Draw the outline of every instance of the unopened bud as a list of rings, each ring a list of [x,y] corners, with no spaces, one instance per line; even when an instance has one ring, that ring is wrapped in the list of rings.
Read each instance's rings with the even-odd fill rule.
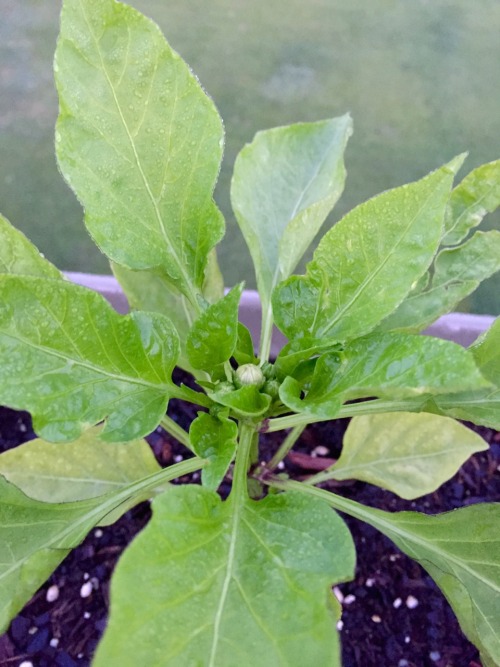
[[[259,366],[252,364],[245,364],[237,368],[235,375],[235,383],[240,386],[256,385],[260,389],[266,380]]]

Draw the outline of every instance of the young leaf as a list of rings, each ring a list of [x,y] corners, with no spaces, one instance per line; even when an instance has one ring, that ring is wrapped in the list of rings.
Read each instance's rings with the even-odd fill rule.
[[[277,283],[290,275],[318,232],[343,190],[345,178],[343,155],[347,141],[352,133],[352,124],[349,114],[335,119],[310,123],[303,123],[273,129],[257,133],[252,143],[245,146],[236,159],[231,187],[232,206],[252,256],[262,303],[269,304],[272,290]]]
[[[194,323],[188,335],[186,348],[189,361],[194,368],[207,370],[225,362],[231,357],[236,347],[238,336],[238,309],[244,283],[240,283],[231,290],[227,295],[217,302],[209,306]]]
[[[237,443],[238,429],[236,422],[221,416],[215,417],[207,413],[200,412],[195,420],[191,423],[189,435],[194,452],[200,457],[208,460],[208,465],[204,467],[201,474],[203,486],[211,490],[216,491],[221,483],[235,455]]]
[[[324,354],[317,361],[309,390],[304,400],[300,399],[301,385],[290,378],[283,382],[280,393],[281,399],[288,407],[322,418],[332,418],[337,414],[340,404],[348,400],[365,397],[373,397],[401,399],[413,396],[454,392],[484,388],[489,384],[478,370],[472,354],[458,345],[451,342],[431,337],[389,333],[370,335],[347,344],[343,351]]]
[[[249,329],[240,322],[238,322],[238,333],[236,346],[233,355],[239,366],[247,363],[254,364],[258,362],[257,358],[255,357],[254,344],[251,333],[250,333]]]
[[[496,384],[500,388],[500,317],[495,321],[484,335],[471,346],[471,350],[474,356],[476,363],[484,376]]]
[[[261,416],[269,409],[271,402],[271,397],[265,393],[261,393],[256,385],[247,385],[232,391],[219,390],[208,394],[214,401],[232,409],[236,416],[245,418],[249,417],[253,418]]]
[[[455,613],[464,633],[479,649],[487,664],[500,665],[500,503],[478,504],[433,516],[410,512],[400,512],[390,513],[370,508],[355,502],[315,488],[314,495],[327,501],[334,507],[372,525],[386,535],[406,554],[421,564],[430,574],[444,593]],[[296,483],[288,487],[300,486]]]
[[[57,157],[62,173],[84,206],[87,227],[99,247],[114,261],[131,269],[156,268],[196,306],[196,295],[201,291],[209,252],[222,237],[224,230],[223,219],[211,197],[219,170],[223,144],[222,122],[211,100],[206,96],[195,77],[179,56],[171,50],[157,26],[134,9],[113,0],[64,0],[60,33],[55,60],[55,74],[60,103],[60,112],[56,132]]]
[[[488,232],[477,232],[467,241],[459,246],[442,250],[436,257],[432,276],[424,290],[412,292],[389,317],[380,324],[377,330],[383,331],[394,330],[416,332],[422,330],[442,315],[450,311],[463,299],[474,291],[482,281],[500,270],[500,232],[493,230]]]
[[[142,500],[148,490],[149,497],[157,487],[162,487],[169,481],[200,468],[204,464],[198,458],[172,466],[168,469],[130,483],[106,495],[77,502],[45,503],[29,498],[0,475],[0,632],[5,631],[9,622],[32,596],[69,552],[73,548],[77,546],[94,526],[108,522],[110,515],[116,519],[131,506],[131,499]]]
[[[240,506],[230,501],[223,503],[216,494],[200,487],[174,487],[153,501],[153,519],[120,559],[112,581],[110,622],[94,659],[94,667],[117,665],[123,667],[158,664],[179,667],[197,664],[209,667],[232,667],[236,665],[286,665],[290,667],[309,665],[340,666],[338,639],[335,627],[338,607],[329,590],[331,584],[353,577],[354,555],[352,539],[343,521],[324,504],[295,494],[274,495],[257,502],[248,500]]]
[[[443,245],[448,246],[457,245],[466,237],[470,230],[478,225],[486,214],[494,211],[500,204],[500,159],[491,163],[485,164],[470,172],[452,192],[445,218],[445,234],[442,241]]]
[[[127,443],[104,443],[99,437],[100,427],[86,431],[77,441],[63,445],[36,439],[0,454],[0,474],[29,497],[43,502],[58,503],[70,502],[92,498],[120,489],[141,478],[146,477],[161,470],[146,440],[138,440]]]
[[[487,443],[478,435],[453,419],[424,413],[416,414],[400,412],[356,417],[352,419],[345,434],[341,455],[335,466],[325,472],[329,479],[343,480],[348,479],[362,480],[389,490],[406,499],[412,499],[432,492],[453,476],[464,462],[474,453],[488,449]]]
[[[290,278],[275,289],[273,297],[274,310],[278,326],[290,338],[309,336],[340,341],[356,338],[367,333],[394,310],[429,266],[438,247],[442,232],[443,218],[454,175],[464,159],[460,156],[453,161],[419,181],[384,193],[357,207],[339,222],[323,237],[304,276]]]
[[[169,396],[174,389],[170,376],[178,354],[178,337],[169,320],[160,315],[141,313],[119,316],[100,294],[69,283],[41,278],[0,275],[0,354],[3,362],[0,368],[0,402],[11,407],[30,411],[34,418],[34,428],[41,437],[51,441],[74,440],[87,428],[105,420],[101,438],[111,441],[133,440],[154,430],[165,412]]]
[[[42,256],[35,246],[27,239],[25,235],[15,228],[0,213],[0,274],[10,274],[27,275],[51,278],[63,278],[58,269]]]

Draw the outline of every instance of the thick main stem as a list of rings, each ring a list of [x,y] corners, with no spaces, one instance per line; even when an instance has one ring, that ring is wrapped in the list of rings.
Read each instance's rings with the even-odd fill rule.
[[[231,492],[231,497],[240,502],[244,499],[248,497],[248,485],[247,483],[250,458],[255,439],[258,435],[255,426],[252,422],[241,421],[240,425],[240,429],[237,452],[233,474],[233,486]]]
[[[279,448],[266,466],[267,471],[273,471],[278,465],[287,455],[293,447],[304,430],[307,424],[302,425],[297,425],[291,430],[283,441]]]

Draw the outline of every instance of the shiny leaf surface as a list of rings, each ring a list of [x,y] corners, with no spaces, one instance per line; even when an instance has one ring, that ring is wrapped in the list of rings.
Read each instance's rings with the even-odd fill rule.
[[[153,519],[125,553],[118,565],[112,580],[110,621],[103,640],[97,650],[94,667],[152,665],[187,667],[195,664],[201,667],[232,667],[236,664],[243,665],[302,667],[306,665],[340,666],[339,647],[335,625],[339,608],[330,591],[331,584],[353,577],[354,555],[352,539],[343,521],[323,503],[293,493],[270,496],[259,502],[248,500],[241,504],[228,501],[223,503],[215,493],[194,486],[173,488],[153,501]]]
[[[452,192],[445,219],[445,235],[442,243],[447,246],[457,245],[466,237],[470,230],[478,225],[486,214],[494,211],[500,204],[500,159],[491,163],[485,164],[470,172]]]
[[[434,265],[432,275],[425,289],[409,294],[394,313],[381,323],[379,330],[393,330],[420,331],[433,322],[440,316],[449,312],[463,299],[474,291],[482,281],[500,270],[500,232],[493,230],[488,232],[476,232],[470,239],[460,246],[444,249],[437,255]]]
[[[424,413],[416,414],[400,412],[356,417],[351,420],[344,437],[341,455],[334,467],[327,471],[331,479],[343,480],[348,479],[362,480],[389,490],[406,499],[412,499],[433,492],[454,475],[465,461],[474,453],[488,449],[487,443],[478,435],[453,419]]]
[[[74,440],[87,428],[105,420],[101,438],[112,441],[133,440],[154,430],[165,411],[172,384],[171,375],[178,353],[177,335],[169,320],[160,315],[141,313],[119,316],[101,295],[64,281],[3,275],[0,279],[0,355],[3,361],[0,367],[0,400],[4,405],[30,411],[34,418],[34,428],[42,438],[52,441]]]
[[[429,266],[438,247],[442,232],[443,218],[454,174],[463,160],[461,156],[419,181],[384,193],[357,207],[341,220],[323,237],[304,276],[290,278],[275,289],[273,300],[276,321],[280,329],[290,338],[309,336],[342,341],[355,338],[367,333],[396,308]]]
[[[52,278],[61,278],[62,276],[56,267],[43,257],[36,247],[27,239],[25,235],[15,228],[0,213],[0,274],[11,274],[36,276]]]
[[[228,294],[205,310],[194,323],[188,335],[187,344],[187,351],[189,362],[194,368],[207,370],[227,361],[232,355],[236,347],[238,336],[238,309],[243,287],[243,282],[233,288]]]
[[[332,418],[337,414],[340,402],[365,397],[391,398],[395,399],[421,395],[445,393],[484,388],[489,383],[480,373],[470,352],[453,343],[432,337],[390,333],[392,334],[373,334],[347,344],[344,350],[323,355],[317,361],[309,390],[304,400],[300,399],[301,385],[290,378],[284,382],[280,395],[284,403],[296,411],[303,411],[322,418]]]
[[[215,417],[207,413],[199,413],[197,418],[191,424],[189,435],[194,452],[200,457],[208,460],[208,465],[202,469],[202,482],[204,487],[216,491],[224,478],[236,452],[238,429],[236,422],[222,416]]]
[[[231,188],[232,205],[253,259],[259,291],[264,304],[268,304],[272,290],[277,283],[290,275],[318,232],[343,190],[345,178],[343,155],[347,141],[352,132],[351,118],[347,115],[339,118],[311,123],[303,123],[259,132],[251,143],[245,146],[236,160]]]
[[[224,222],[211,197],[222,157],[223,129],[218,113],[185,63],[171,50],[157,26],[132,8],[113,0],[64,0],[55,64],[55,73],[60,105],[56,134],[57,156],[62,173],[84,206],[87,227],[99,247],[114,261],[132,269],[158,268],[194,304],[202,286],[208,253],[223,235]]]

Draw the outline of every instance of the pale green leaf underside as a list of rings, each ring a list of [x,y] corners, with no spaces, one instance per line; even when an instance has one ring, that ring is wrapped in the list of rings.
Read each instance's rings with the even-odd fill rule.
[[[418,414],[400,412],[352,418],[344,437],[341,456],[331,471],[331,478],[340,480],[351,479],[362,480],[389,490],[406,499],[412,499],[432,492],[453,476],[464,462],[474,453],[489,448],[486,442],[478,435],[453,419],[424,413]]]
[[[153,494],[155,489],[164,487],[166,483],[182,475],[202,467],[203,463],[197,458],[143,477],[105,495],[76,502],[66,502],[61,504],[45,503],[29,498],[0,475],[0,632],[5,630],[9,621],[14,617],[70,551],[79,544],[94,526],[108,522],[110,516],[115,520],[132,505]]]
[[[110,623],[96,654],[94,667],[152,665],[183,667],[233,667],[237,665],[258,665],[262,667],[308,667],[340,665],[338,640],[335,626],[338,610],[330,591],[331,583],[351,578],[354,566],[353,542],[342,520],[329,512],[326,504],[290,494],[268,497],[261,502],[248,501],[236,508],[230,501],[223,503],[217,495],[199,487],[174,487],[153,502],[153,520],[127,550],[118,565],[112,581]]]
[[[222,122],[214,106],[182,59],[171,50],[157,26],[134,9],[113,0],[64,0],[54,71],[61,105],[56,134],[57,156],[62,173],[85,207],[86,223],[96,243],[113,261],[133,269],[159,268],[194,303],[196,294],[201,290],[208,253],[223,235],[224,223],[211,195],[219,171],[223,144]]]
[[[472,422],[476,424],[487,426],[496,430],[500,430],[500,388],[495,388],[477,391],[463,392],[456,394],[437,396],[433,398],[433,403],[436,409],[432,406],[431,411],[436,411],[454,418]]]
[[[25,235],[15,228],[0,213],[0,274],[8,274],[27,275],[54,278],[61,278],[62,276],[58,269],[42,256],[36,247],[27,239]]]
[[[357,207],[341,220],[323,237],[304,276],[291,278],[279,285],[274,292],[273,301],[277,324],[288,337],[308,336],[338,340],[347,340],[366,334],[395,309],[428,267],[437,250],[441,236],[444,214],[454,174],[464,159],[460,157],[417,182],[388,191]]]
[[[172,383],[171,375],[178,353],[178,338],[169,320],[158,314],[136,313],[126,316],[119,316],[101,295],[63,281],[5,275],[0,277],[0,354],[3,362],[0,368],[0,400],[3,404],[33,413],[35,431],[46,440],[75,440],[87,428],[106,419],[101,438],[118,442],[136,439],[154,430],[165,411]]]
[[[74,442],[64,444],[47,442],[40,439],[34,440],[0,454],[0,474],[31,498],[44,502],[57,503],[70,502],[92,498],[119,490],[134,481],[159,471],[160,467],[156,461],[150,447],[145,440],[138,440],[127,443],[108,443],[99,439],[99,428],[90,429]]]
[[[345,178],[343,155],[347,141],[352,132],[352,123],[349,115],[313,123],[302,123],[259,132],[251,143],[244,147],[236,160],[231,188],[232,205],[253,259],[261,298],[266,304],[276,283],[290,275],[316,235],[343,190]]]

